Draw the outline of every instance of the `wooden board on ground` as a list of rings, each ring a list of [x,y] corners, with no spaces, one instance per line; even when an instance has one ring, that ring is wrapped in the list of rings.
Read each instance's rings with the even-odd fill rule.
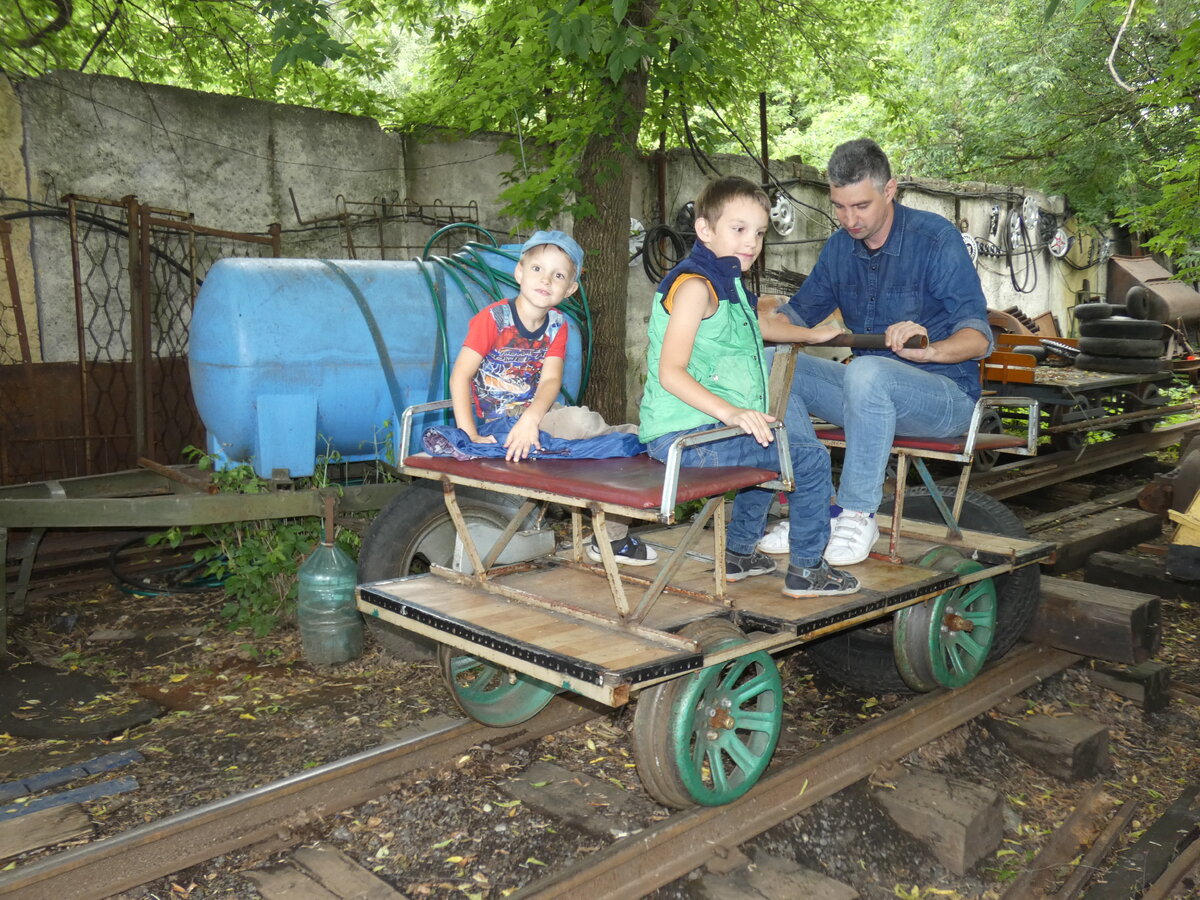
[[[1023,637],[1031,642],[1114,662],[1139,663],[1152,657],[1161,643],[1161,602],[1157,596],[1043,575],[1041,579],[1042,600]]]
[[[1066,572],[1082,567],[1090,555],[1101,550],[1121,550],[1158,536],[1163,528],[1160,516],[1139,510],[1119,508],[1106,511],[1081,520],[1039,531],[1036,537],[1042,540],[1055,543],[1058,547],[1055,560],[1048,570],[1054,573]]]
[[[254,884],[259,894],[266,900],[406,900],[405,896],[337,849],[304,847],[295,851],[290,859],[278,865],[245,872],[245,877]]]
[[[1090,584],[1099,585],[1152,594],[1167,601],[1189,599],[1196,596],[1197,586],[1170,578],[1166,573],[1163,558],[1147,559],[1102,550],[1089,556],[1084,569],[1084,580]]]
[[[36,811],[0,823],[0,860],[33,850],[76,839],[91,836],[92,824],[89,816],[80,804],[72,803]]]

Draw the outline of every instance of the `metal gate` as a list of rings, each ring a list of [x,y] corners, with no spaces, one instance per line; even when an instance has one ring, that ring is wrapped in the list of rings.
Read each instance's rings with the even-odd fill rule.
[[[280,256],[280,228],[273,224],[265,235],[225,231],[197,225],[191,213],[143,205],[133,196],[117,201],[68,194],[61,218],[69,229],[76,346],[76,362],[30,364],[28,344],[7,239],[4,244],[12,310],[0,304],[0,394],[6,396],[0,441],[0,484],[109,472],[135,466],[140,457],[165,462],[181,461],[185,447],[202,443],[202,428],[193,405],[187,368],[188,329],[195,295],[213,261],[224,256]]]

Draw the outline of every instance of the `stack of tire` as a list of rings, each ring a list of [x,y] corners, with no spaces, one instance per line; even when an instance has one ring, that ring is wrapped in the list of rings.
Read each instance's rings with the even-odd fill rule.
[[[1098,302],[1078,305],[1073,308],[1080,334],[1079,352],[1074,361],[1075,368],[1094,371],[1127,374],[1153,374],[1167,367],[1163,357],[1165,351],[1164,330],[1161,322],[1149,319],[1141,319],[1128,316],[1126,306]]]

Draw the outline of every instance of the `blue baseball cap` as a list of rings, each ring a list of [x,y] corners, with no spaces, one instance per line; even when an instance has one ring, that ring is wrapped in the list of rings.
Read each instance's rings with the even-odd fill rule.
[[[574,266],[574,274],[577,279],[582,271],[584,252],[580,245],[569,235],[562,231],[556,230],[539,230],[528,239],[521,248],[521,255],[539,246],[550,245],[557,247],[567,254]]]

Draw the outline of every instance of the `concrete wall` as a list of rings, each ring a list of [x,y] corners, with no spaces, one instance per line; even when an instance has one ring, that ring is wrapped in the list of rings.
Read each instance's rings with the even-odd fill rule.
[[[329,218],[351,202],[391,197],[424,203],[476,204],[480,224],[508,236],[514,224],[501,216],[499,196],[514,162],[501,148],[505,135],[484,134],[456,137],[433,128],[404,135],[386,133],[371,119],[65,72],[11,86],[0,76],[0,213],[25,209],[14,197],[54,203],[67,193],[114,199],[133,193],[145,204],[193,212],[199,224],[235,231],[264,231],[270,222],[284,224],[284,255],[344,257],[344,235],[332,223],[323,229],[297,224],[289,188],[305,220]],[[66,229],[58,222],[34,220],[17,239],[18,269],[31,326],[42,330],[36,338],[41,360],[70,360],[75,354],[70,259]],[[978,269],[992,308],[1018,307],[1031,318],[1049,310],[1069,332],[1068,310],[1084,277],[1101,293],[1102,270],[1078,273],[1041,250],[1035,254],[1039,277],[1032,293],[1016,293],[1003,259],[980,259]],[[930,183],[930,191],[905,189],[902,202],[968,223],[970,234],[987,238],[993,199],[978,195],[991,190],[986,185],[957,186],[958,194],[945,193],[950,185]],[[796,206],[797,227],[787,238],[770,233],[765,257],[768,268],[808,272],[830,230],[829,220],[812,210]],[[667,223],[706,181],[689,154],[676,150],[664,160]],[[629,269],[629,360],[642,360],[653,286],[643,274],[640,258]],[[829,212],[827,192],[817,171],[790,160],[772,163],[772,172],[806,203]],[[647,225],[656,222],[659,165],[648,159],[637,169],[631,215]],[[435,225],[400,223],[384,238],[388,243],[421,246]],[[759,168],[743,156],[714,159],[721,171],[759,180]],[[630,393],[636,403],[645,373],[631,366]],[[1060,201],[1038,196],[1041,208],[1058,209]]]

